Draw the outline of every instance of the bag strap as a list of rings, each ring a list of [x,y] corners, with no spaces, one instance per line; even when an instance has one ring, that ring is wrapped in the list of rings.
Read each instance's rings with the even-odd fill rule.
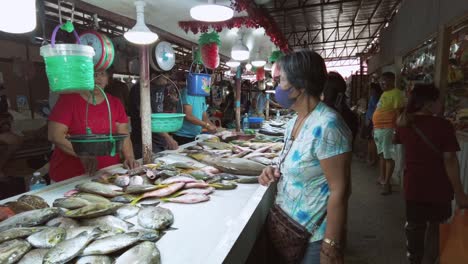
[[[411,125],[413,129],[424,142],[436,153],[440,155],[442,155],[442,153],[430,140],[420,129],[413,124]]]
[[[327,215],[327,213],[326,211],[316,223],[314,223],[314,226],[311,232],[312,236],[315,234],[320,227],[324,221]]]

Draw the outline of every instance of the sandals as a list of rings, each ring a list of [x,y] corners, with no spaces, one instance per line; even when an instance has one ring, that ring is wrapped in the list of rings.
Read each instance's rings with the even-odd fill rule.
[[[383,185],[382,184],[382,188],[381,195],[385,195],[383,196],[390,195],[392,192],[392,188],[390,184],[388,183]]]

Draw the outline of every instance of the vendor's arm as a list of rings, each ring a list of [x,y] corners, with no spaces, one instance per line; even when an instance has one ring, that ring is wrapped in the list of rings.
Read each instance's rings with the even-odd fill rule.
[[[321,160],[320,164],[323,170],[329,186],[330,194],[327,207],[327,222],[325,236],[326,238],[338,243],[342,243],[346,224],[348,200],[350,192],[350,170],[349,170],[351,158],[351,152],[347,152],[336,156]],[[332,250],[333,252],[337,248],[332,248],[327,244],[323,242],[322,247],[324,251]]]
[[[205,122],[205,127],[208,131],[213,133],[216,132],[216,125],[211,122],[207,113],[208,112],[203,112],[203,113],[202,117],[204,122]]]
[[[67,154],[73,156],[77,156],[73,149],[72,145],[70,141],[66,139],[66,137],[68,133],[68,128],[66,125],[56,122],[52,121],[48,121],[48,140],[51,142],[58,148]]]
[[[205,121],[207,116],[205,111],[203,114],[203,120],[201,120],[195,117],[192,112],[192,106],[188,104],[185,104],[184,107],[185,120],[195,125],[200,126],[209,130],[211,129],[207,128],[212,125],[209,121],[209,119],[206,121]]]
[[[124,160],[124,166],[130,169],[132,169],[139,166],[139,163],[135,160],[132,143],[130,139],[130,137],[126,137],[124,140],[122,148],[122,153]],[[128,135],[129,134],[128,123],[116,123],[117,131],[118,134],[124,134]]]
[[[160,137],[164,138],[164,140],[166,143],[166,147],[170,150],[177,150],[179,146],[178,145],[177,141],[174,140],[172,136],[167,133],[157,133]]]

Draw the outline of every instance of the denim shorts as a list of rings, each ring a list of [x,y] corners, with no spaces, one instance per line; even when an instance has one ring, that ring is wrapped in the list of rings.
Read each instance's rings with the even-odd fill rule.
[[[301,263],[304,264],[320,264],[320,253],[321,249],[322,241],[317,241],[315,242],[309,243],[308,247],[305,254],[304,258]]]

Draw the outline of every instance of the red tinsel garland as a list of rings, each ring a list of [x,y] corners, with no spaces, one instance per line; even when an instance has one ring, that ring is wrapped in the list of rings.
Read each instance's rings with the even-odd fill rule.
[[[265,33],[269,36],[271,41],[283,52],[288,52],[289,50],[288,42],[280,30],[277,24],[265,9],[257,7],[251,0],[233,0],[233,8],[238,12],[246,11],[249,16],[247,17],[235,17],[227,21],[210,23],[197,21],[179,21],[179,25],[186,33],[190,31],[195,34],[200,33],[198,32],[205,33],[211,28],[220,33],[225,28],[231,29],[234,28],[239,28],[243,26],[250,28],[258,28],[262,27],[265,29]]]

